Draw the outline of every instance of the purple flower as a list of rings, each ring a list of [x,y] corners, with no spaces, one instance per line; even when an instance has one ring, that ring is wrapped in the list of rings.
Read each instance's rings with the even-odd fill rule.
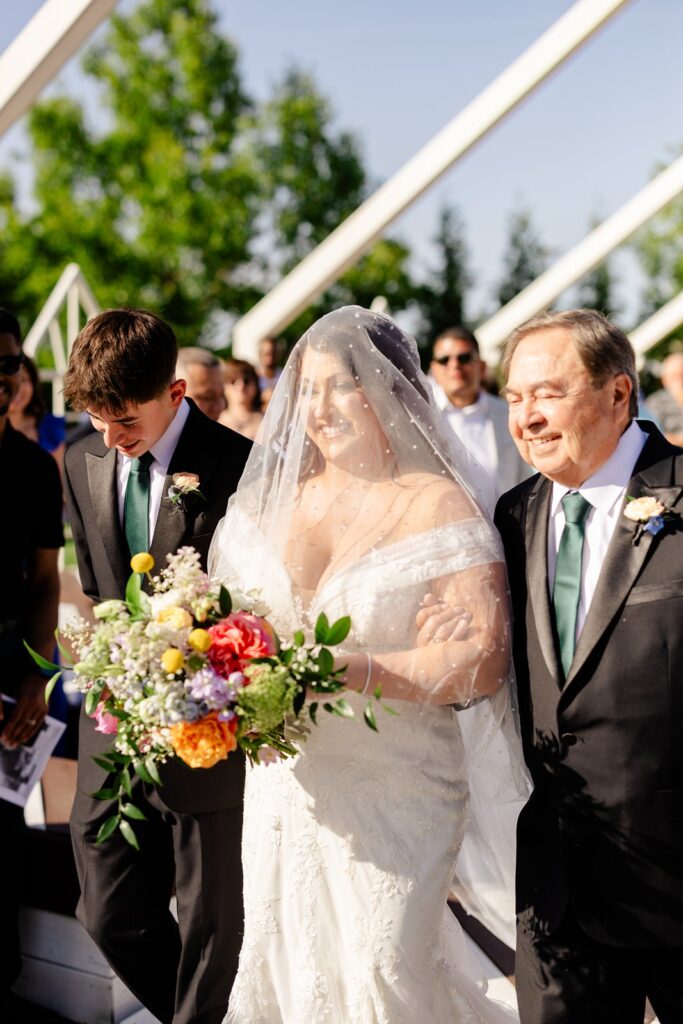
[[[227,680],[217,674],[211,667],[207,665],[195,673],[187,682],[187,687],[192,698],[197,701],[204,701],[213,707],[225,705],[229,700],[234,699],[234,691]]]
[[[644,528],[646,532],[648,532],[654,536],[658,534],[663,529],[665,525],[664,519],[661,515],[657,515],[650,518]]]

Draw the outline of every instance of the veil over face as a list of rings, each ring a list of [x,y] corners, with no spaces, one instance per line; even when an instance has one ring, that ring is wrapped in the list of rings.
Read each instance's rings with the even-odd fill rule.
[[[468,478],[469,456],[442,420],[420,366],[416,342],[388,318],[357,307],[344,307],[321,318],[296,344],[277,384],[243,477],[210,549],[210,572],[233,590],[263,592],[274,624],[283,639],[300,625],[309,630],[322,610],[332,619],[348,613],[353,623],[345,651],[371,654],[379,681],[392,698],[418,706],[456,705],[460,710],[470,773],[470,808],[494,815],[494,802],[503,800],[508,817],[526,789],[512,703],[507,585],[500,541]],[[493,874],[512,893],[513,835]],[[439,608],[441,618],[423,624],[420,614],[426,600]],[[513,831],[497,817],[494,828],[499,851],[503,833]],[[486,763],[484,788],[475,785],[475,773]],[[494,749],[497,763],[492,767],[489,755]],[[467,904],[476,908],[471,892]]]

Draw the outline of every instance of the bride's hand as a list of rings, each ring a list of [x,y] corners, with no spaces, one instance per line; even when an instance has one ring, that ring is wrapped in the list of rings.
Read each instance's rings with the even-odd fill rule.
[[[423,599],[415,620],[418,632],[415,646],[422,647],[432,643],[442,643],[450,641],[466,639],[469,633],[473,615],[463,607],[454,607],[439,599],[434,594],[428,593]]]

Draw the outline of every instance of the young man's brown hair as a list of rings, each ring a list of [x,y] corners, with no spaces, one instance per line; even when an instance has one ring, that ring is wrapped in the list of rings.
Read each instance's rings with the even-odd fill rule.
[[[178,348],[177,340],[171,327],[157,316],[145,310],[127,309],[110,309],[102,312],[90,319],[75,340],[64,382],[64,397],[74,410],[104,409],[117,414],[130,404],[138,406],[157,398],[174,380]]]

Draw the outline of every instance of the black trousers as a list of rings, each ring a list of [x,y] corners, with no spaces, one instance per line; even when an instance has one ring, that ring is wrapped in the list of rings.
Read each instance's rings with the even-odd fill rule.
[[[643,1024],[646,996],[650,1001],[661,1024],[681,1024],[683,1020],[683,949],[666,947],[638,949],[609,946],[590,938],[580,927],[570,909],[557,931],[547,939],[533,936],[523,928],[518,929],[515,977],[521,1024]]]
[[[4,800],[0,800],[0,877],[3,882],[0,903],[0,989],[9,989],[20,974],[21,962],[18,922],[21,894],[22,868],[25,860],[24,853],[26,830],[23,809]]]
[[[82,894],[76,914],[119,977],[137,997],[164,1024],[222,1024],[237,966],[243,931],[241,851],[242,807],[201,814],[176,813],[166,808],[156,787],[136,782],[133,799],[149,820],[133,823],[141,847],[138,853],[117,832],[98,847],[94,842],[101,823],[116,809],[114,804],[77,793],[71,820],[72,838]],[[169,901],[175,884],[179,923],[170,914]]]

